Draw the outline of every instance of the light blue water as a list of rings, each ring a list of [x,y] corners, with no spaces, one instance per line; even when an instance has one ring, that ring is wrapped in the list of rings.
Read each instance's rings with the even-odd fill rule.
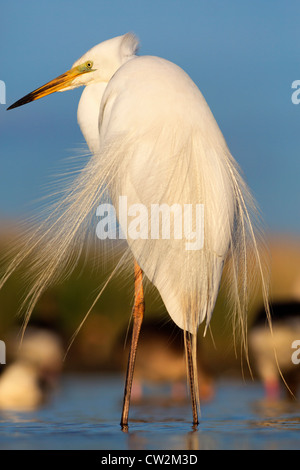
[[[130,412],[130,425],[127,433],[121,431],[119,424],[122,402],[123,376],[72,376],[64,378],[51,403],[38,411],[29,413],[0,413],[0,449],[52,449],[147,450],[171,450],[224,449],[300,449],[300,402],[288,403],[266,404],[262,401],[263,393],[261,386],[255,382],[245,383],[237,381],[221,381],[216,384],[216,393],[214,401],[202,404],[201,421],[196,430],[192,428],[190,403],[177,403],[171,400],[166,390],[151,389],[141,403],[132,406]]]

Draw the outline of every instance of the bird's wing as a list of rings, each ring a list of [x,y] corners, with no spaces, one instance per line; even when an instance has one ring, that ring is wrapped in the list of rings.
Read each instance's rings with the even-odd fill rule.
[[[123,227],[126,214],[119,220],[133,254],[146,275],[159,291],[170,315],[177,325],[193,332],[205,317],[209,320],[217,297],[224,261],[229,248],[234,214],[234,196],[225,162],[227,148],[221,133],[203,97],[191,80],[180,68],[162,59],[142,57],[125,64],[110,82],[103,98],[102,122],[101,131],[103,150],[116,146],[115,152],[109,152],[110,157],[115,159],[115,176],[108,188],[118,212],[120,197],[126,198],[127,209],[127,227]],[[157,211],[164,212],[157,232]]]

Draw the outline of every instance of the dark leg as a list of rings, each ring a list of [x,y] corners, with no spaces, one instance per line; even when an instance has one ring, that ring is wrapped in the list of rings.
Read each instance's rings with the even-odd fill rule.
[[[192,402],[193,422],[194,425],[196,425],[200,422],[198,420],[197,405],[196,393],[195,386],[195,382],[194,365],[193,361],[192,352],[191,335],[190,333],[186,333],[186,348],[187,352],[188,372],[189,379],[191,398]]]
[[[122,428],[127,427],[131,392],[133,377],[136,354],[137,346],[141,327],[144,315],[145,306],[144,301],[144,296],[142,280],[142,270],[135,260],[134,272],[135,270],[135,295],[133,315],[133,329],[131,342],[128,363],[125,385],[124,393],[123,408],[121,420],[121,424]]]

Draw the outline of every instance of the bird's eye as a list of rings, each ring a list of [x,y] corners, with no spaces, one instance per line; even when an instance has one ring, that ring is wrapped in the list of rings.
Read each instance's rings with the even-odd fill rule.
[[[89,60],[84,63],[79,65],[76,67],[79,72],[80,73],[84,73],[93,71],[93,61],[91,61]]]

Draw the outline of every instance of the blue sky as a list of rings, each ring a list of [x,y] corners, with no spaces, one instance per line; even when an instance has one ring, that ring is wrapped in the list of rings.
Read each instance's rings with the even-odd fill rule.
[[[139,0],[66,0],[22,1],[11,0],[1,4],[0,57],[0,79],[5,81],[7,106],[34,89],[68,69],[76,59],[92,46],[104,40],[133,30],[141,40],[140,54],[158,55],[175,62],[188,72],[203,93],[223,133],[232,153],[243,169],[246,179],[258,201],[268,229],[274,232],[300,234],[300,106],[291,104],[292,82],[300,78],[299,26],[300,1],[226,0],[183,0]],[[7,112],[5,105],[0,105],[0,218],[14,218],[25,216],[31,209],[31,202],[46,194],[50,176],[59,171],[65,158],[71,156],[84,141],[76,120],[76,112],[81,89],[55,94],[20,108]]]

